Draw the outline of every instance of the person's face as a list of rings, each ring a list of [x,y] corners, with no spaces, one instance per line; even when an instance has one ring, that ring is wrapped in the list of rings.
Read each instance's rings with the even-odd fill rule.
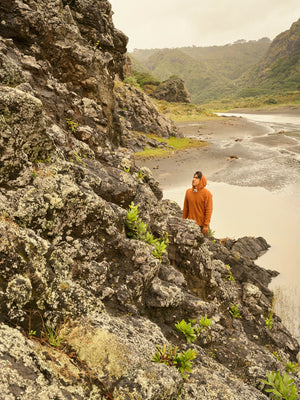
[[[193,187],[199,186],[198,185],[200,182],[200,180],[197,174],[195,174],[193,178],[192,183]]]

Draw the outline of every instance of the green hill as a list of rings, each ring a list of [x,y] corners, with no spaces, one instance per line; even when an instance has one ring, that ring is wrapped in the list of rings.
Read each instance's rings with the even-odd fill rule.
[[[136,50],[130,55],[132,61],[133,67],[139,70],[141,64],[151,74],[161,80],[165,80],[171,75],[177,75],[184,80],[187,88],[191,94],[191,99],[195,104],[230,95],[236,89],[233,81],[241,76],[250,66],[254,66],[258,60],[263,57],[271,43],[269,39],[264,38],[258,41],[251,41],[249,42],[241,41],[223,46],[199,47],[188,47],[172,49]]]
[[[300,90],[300,19],[292,25],[290,29],[278,35],[273,41],[266,54],[260,62],[256,66],[245,73],[241,78],[238,85],[241,88],[240,95],[246,95],[250,93],[255,94],[263,94],[278,93],[279,91]]]
[[[144,70],[160,80],[165,80],[171,75],[176,75],[184,80],[187,88],[191,94],[191,102],[199,104],[224,98],[230,98],[256,96],[267,94],[267,95],[300,90],[300,18],[290,29],[278,35],[272,42],[267,38],[263,38],[257,41],[250,41],[240,40],[234,43],[223,46],[198,47],[194,46],[171,49],[136,50],[130,54],[133,66],[137,71]]]

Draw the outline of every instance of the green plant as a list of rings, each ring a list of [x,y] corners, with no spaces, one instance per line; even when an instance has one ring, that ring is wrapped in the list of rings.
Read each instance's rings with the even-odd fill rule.
[[[38,177],[38,173],[34,170],[32,173],[32,176],[33,180],[37,178]]]
[[[268,380],[262,380],[262,382],[271,387],[263,390],[267,391],[266,392],[271,394],[271,398],[275,400],[296,400],[300,398],[297,395],[297,390],[293,380],[286,372],[282,375],[278,372],[272,371],[271,373],[267,371],[267,376]]]
[[[140,86],[135,76],[130,75],[126,75],[124,78],[123,82],[132,86],[138,87],[139,88]]]
[[[78,126],[78,123],[68,118],[67,117],[66,122],[68,129],[69,130],[73,133],[77,130]]]
[[[135,235],[134,233],[133,238],[140,240],[144,240],[144,238],[146,234],[148,225],[142,221],[138,223],[135,228]]]
[[[176,329],[184,334],[186,338],[188,343],[194,342],[199,336],[202,336],[205,331],[210,327],[212,323],[212,319],[208,318],[207,317],[207,316],[202,317],[201,315],[200,320],[189,319],[189,323],[188,323],[184,320],[175,324]]]
[[[269,314],[269,315],[265,320],[266,327],[267,325],[271,331],[272,327],[273,329],[273,322],[274,324],[273,317],[275,301],[275,297],[273,296],[272,300],[271,307]]]
[[[271,330],[273,326],[273,318],[266,318],[265,321],[266,326]]]
[[[43,333],[45,338],[51,346],[57,347],[61,347],[60,346],[65,339],[63,335],[61,334],[60,329],[59,327],[53,328],[53,327],[49,325],[45,325],[45,329]]]
[[[229,311],[233,318],[242,318],[239,312],[239,305],[232,304],[230,307],[230,311]]]
[[[209,227],[208,233],[208,237],[213,238],[215,235],[215,231],[213,230]]]
[[[226,277],[227,280],[230,281],[235,281],[235,279],[233,275],[232,274],[230,265],[226,264],[226,266],[228,269],[228,273]]]
[[[178,354],[174,361],[174,363],[178,369],[183,379],[186,379],[187,377],[186,373],[191,373],[192,371],[192,360],[196,358],[198,352],[194,349],[187,349],[187,350],[183,352]]]
[[[166,250],[169,243],[168,234],[165,232],[161,238],[154,239],[153,235],[148,231],[148,225],[142,221],[139,217],[139,213],[138,206],[135,206],[133,202],[129,206],[129,208],[127,212],[125,224],[127,228],[127,236],[135,239],[143,241],[152,246],[154,246],[152,253],[155,257],[161,260],[163,254]]]
[[[212,322],[212,319],[209,318],[208,319],[206,315],[204,317],[202,316],[201,315],[200,320],[196,321],[195,320],[196,324],[194,327],[198,335],[200,335],[204,332],[203,331],[207,330],[207,328],[211,326]],[[190,321],[193,322],[193,320]]]
[[[273,351],[272,353],[276,358],[277,360],[282,362],[282,359],[276,351]]]
[[[71,163],[72,162],[76,162],[74,163],[80,164],[84,166],[86,166],[86,164],[82,159],[80,155],[79,155],[77,151],[73,151],[70,153],[73,157],[74,155],[74,158],[70,158]]]
[[[153,362],[156,362],[163,363],[169,366],[173,366],[174,360],[177,354],[178,347],[174,347],[170,345],[168,348],[164,344],[163,347],[156,345],[157,349],[156,353],[155,354],[152,359]]]
[[[194,327],[192,327],[191,323],[187,323],[184,319],[180,322],[177,322],[175,325],[176,329],[180,332],[184,334],[185,338],[186,336],[187,343],[191,343],[195,341],[197,338]]]
[[[153,235],[149,232],[147,231],[144,237],[145,242],[151,245],[155,245],[155,244],[158,240],[159,239],[154,239]]]
[[[189,349],[183,352],[178,352],[178,347],[169,346],[168,349],[165,345],[162,347],[156,344],[157,350],[155,354],[152,359],[153,362],[163,363],[169,366],[176,366],[180,373],[183,379],[187,378],[186,374],[192,372],[192,360],[196,358],[198,352],[194,349]]]
[[[285,368],[286,372],[291,373],[297,373],[299,368],[299,364],[294,362],[288,362],[285,366]]]
[[[124,171],[127,173],[130,173],[130,167],[126,168],[127,167],[124,167]]]
[[[100,44],[100,40],[99,40],[97,41],[96,41],[95,45],[95,49],[103,50],[102,49],[102,48]]]
[[[154,244],[154,250],[152,252],[153,255],[157,258],[161,260],[163,252],[164,253],[165,253],[168,245],[164,240],[157,240]]]
[[[129,230],[130,231],[126,234],[130,237],[132,237],[134,234],[135,229],[138,221],[139,221],[139,214],[140,212],[137,205],[136,207],[132,201],[127,212],[125,225]]]
[[[145,177],[145,174],[140,170],[137,177],[138,180],[143,179],[141,178]]]

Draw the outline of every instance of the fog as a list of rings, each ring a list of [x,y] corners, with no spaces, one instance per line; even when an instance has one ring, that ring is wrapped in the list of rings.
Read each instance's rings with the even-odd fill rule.
[[[201,0],[150,0],[110,0],[114,14],[113,18],[116,28],[122,30],[129,38],[128,50],[131,51],[135,48],[143,49],[148,48],[167,48],[187,46],[200,46],[223,45],[240,39],[255,40],[265,37],[272,39],[282,32],[290,28],[291,24],[300,18],[300,0],[246,0],[242,2],[235,0],[211,0],[210,2]]]

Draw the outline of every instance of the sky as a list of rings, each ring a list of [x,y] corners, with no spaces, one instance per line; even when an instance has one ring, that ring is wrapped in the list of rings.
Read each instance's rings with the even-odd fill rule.
[[[242,39],[247,40],[257,40],[265,36],[272,40],[280,33],[289,29],[292,24],[300,18],[300,0],[294,0],[156,0],[110,0],[114,14],[113,19],[115,27],[125,33],[129,37],[128,52],[134,49],[169,48],[189,46],[201,46],[224,45]]]

